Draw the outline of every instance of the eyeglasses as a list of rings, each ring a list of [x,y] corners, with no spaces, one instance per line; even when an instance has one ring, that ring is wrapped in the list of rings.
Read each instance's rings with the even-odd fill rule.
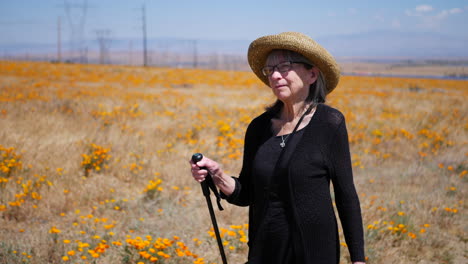
[[[287,61],[288,62],[283,62],[278,64],[274,66],[266,66],[261,69],[263,75],[267,77],[268,77],[274,73],[274,72],[276,68],[280,73],[284,73],[290,71],[292,68],[292,64],[295,63],[299,63],[304,64],[303,62],[299,62]]]

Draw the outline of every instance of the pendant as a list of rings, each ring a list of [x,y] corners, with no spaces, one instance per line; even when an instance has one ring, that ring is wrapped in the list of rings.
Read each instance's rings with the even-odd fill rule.
[[[283,149],[285,146],[285,142],[281,142],[280,145]]]

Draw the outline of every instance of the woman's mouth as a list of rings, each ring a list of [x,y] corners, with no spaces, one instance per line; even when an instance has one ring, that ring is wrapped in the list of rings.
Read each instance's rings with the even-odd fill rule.
[[[275,89],[278,89],[282,87],[285,87],[287,85],[277,84],[279,85],[275,85]]]

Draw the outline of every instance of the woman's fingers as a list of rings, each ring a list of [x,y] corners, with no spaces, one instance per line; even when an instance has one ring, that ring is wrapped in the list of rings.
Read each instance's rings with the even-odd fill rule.
[[[201,169],[197,168],[192,171],[192,175],[196,181],[201,182],[207,177],[208,173],[208,171],[204,169]]]
[[[205,169],[200,168],[197,164],[193,163],[190,159],[191,169],[191,173],[193,177],[196,181],[200,182],[204,181],[208,173],[209,172]]]

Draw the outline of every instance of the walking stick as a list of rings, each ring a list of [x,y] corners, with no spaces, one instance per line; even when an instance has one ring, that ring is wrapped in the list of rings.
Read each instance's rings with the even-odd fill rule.
[[[216,196],[219,210],[223,210],[223,209],[220,203],[220,196],[211,176],[208,171],[208,174],[204,181],[201,182],[201,187],[206,200],[208,206],[211,219],[215,233],[218,245],[222,260],[223,264],[227,264],[226,256],[224,250],[222,242],[217,223],[214,211],[210,197],[210,188]],[[203,155],[200,153],[194,153],[191,160],[195,163],[203,159]],[[205,167],[201,169],[206,169]]]

